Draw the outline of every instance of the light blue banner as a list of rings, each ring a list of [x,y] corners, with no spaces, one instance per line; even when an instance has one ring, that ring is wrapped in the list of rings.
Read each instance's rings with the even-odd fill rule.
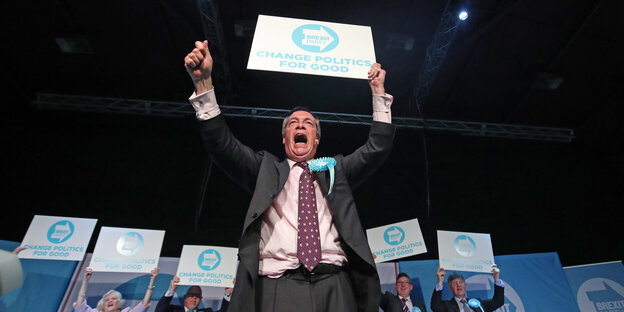
[[[579,312],[579,310],[570,289],[557,253],[538,253],[532,254],[497,256],[494,257],[496,263],[501,270],[501,278],[505,284],[505,304],[496,311],[503,312],[552,311]],[[438,267],[438,260],[426,260],[422,261],[407,261],[398,263],[400,271],[409,274],[415,287],[411,294],[417,298],[424,298],[423,302],[429,310],[432,293],[437,282],[436,271]],[[493,279],[491,274],[468,272],[460,272],[466,280],[468,297],[475,297],[484,299],[493,297],[494,288]],[[452,294],[445,281],[442,297],[444,301],[450,299]],[[447,270],[447,276],[453,272]]]
[[[575,296],[580,311],[585,312],[624,312],[624,266],[620,260],[614,262],[594,264],[564,268],[573,296]]]

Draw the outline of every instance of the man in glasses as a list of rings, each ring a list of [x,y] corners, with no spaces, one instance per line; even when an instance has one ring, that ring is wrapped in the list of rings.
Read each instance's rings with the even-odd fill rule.
[[[381,309],[385,312],[427,312],[425,305],[411,300],[410,293],[413,288],[410,277],[405,273],[399,273],[397,277],[395,287],[397,294],[393,294],[390,292],[386,292],[381,295],[380,304]]]

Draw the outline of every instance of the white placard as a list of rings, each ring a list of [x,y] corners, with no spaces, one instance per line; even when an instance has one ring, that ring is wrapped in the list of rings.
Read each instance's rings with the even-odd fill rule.
[[[437,234],[440,266],[446,270],[477,272],[491,272],[494,261],[493,251],[491,241],[490,234],[444,231],[437,230]]]
[[[367,230],[367,236],[371,250],[375,256],[375,263],[384,262],[419,254],[427,252],[426,248],[419,224],[417,219],[413,219],[397,223],[374,228]]]
[[[97,241],[94,250],[89,266],[93,271],[116,272],[148,273],[157,266],[164,238],[165,231],[159,230],[154,230],[108,227],[102,227]]]
[[[237,267],[237,260],[238,248],[211,246],[184,245],[181,254],[177,274],[180,278],[180,285],[216,286],[217,287],[233,287],[233,282]]]
[[[97,219],[77,218],[39,215],[35,215],[20,246],[27,248],[18,254],[19,258],[57,260],[62,260],[81,261],[83,259],[97,221]]]
[[[367,26],[354,25],[262,15],[259,15],[255,30],[247,68],[252,69],[351,78],[368,79],[368,72],[375,61],[375,54],[371,28]]]

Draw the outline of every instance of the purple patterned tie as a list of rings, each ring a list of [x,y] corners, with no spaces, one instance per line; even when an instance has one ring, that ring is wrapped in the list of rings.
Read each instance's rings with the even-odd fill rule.
[[[321,261],[321,251],[318,220],[316,202],[316,198],[312,175],[306,162],[300,162],[295,164],[303,168],[299,183],[298,210],[298,231],[297,252],[298,258],[307,270],[312,271],[315,266]]]

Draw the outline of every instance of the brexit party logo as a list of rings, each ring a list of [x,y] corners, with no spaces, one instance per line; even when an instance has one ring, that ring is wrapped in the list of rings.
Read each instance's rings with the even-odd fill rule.
[[[207,249],[200,254],[197,260],[200,268],[206,271],[211,271],[215,269],[219,266],[221,260],[221,256],[219,252],[217,250],[211,249]]]
[[[66,241],[71,237],[74,232],[74,226],[72,222],[65,220],[54,223],[48,230],[47,235],[48,241],[52,243],[57,244],[62,243]]]
[[[298,27],[293,31],[291,36],[294,43],[300,48],[306,51],[314,53],[323,53],[328,52],[336,48],[339,43],[339,38],[336,32],[325,26],[317,24],[307,24]]]
[[[494,285],[494,280],[492,276],[488,274],[477,274],[470,277],[465,280],[468,290],[466,295],[470,298],[488,298],[492,296]],[[504,312],[526,312],[522,301],[519,295],[509,283],[505,282],[504,298],[504,305],[495,311]],[[477,299],[470,299],[468,303],[475,311],[482,311],[478,308],[481,304]]]
[[[579,288],[577,294],[577,303],[581,311],[596,312],[606,311],[611,312],[624,312],[624,287],[620,284],[612,280],[604,278],[593,278],[584,282]]]
[[[127,256],[131,256],[136,254],[140,251],[144,244],[144,240],[141,234],[134,232],[128,232],[122,236],[117,240],[116,247],[117,251],[122,255]]]
[[[403,229],[397,226],[390,226],[384,233],[384,239],[387,244],[392,245],[398,245],[402,243],[405,238],[405,233]]]
[[[454,247],[457,253],[461,255],[461,256],[468,257],[472,256],[475,253],[476,249],[476,244],[473,239],[466,235],[460,235],[455,239],[454,243]]]

